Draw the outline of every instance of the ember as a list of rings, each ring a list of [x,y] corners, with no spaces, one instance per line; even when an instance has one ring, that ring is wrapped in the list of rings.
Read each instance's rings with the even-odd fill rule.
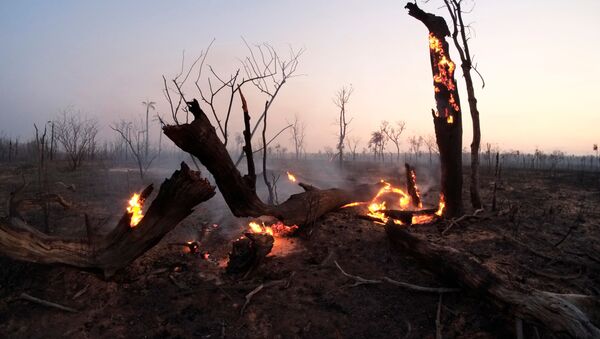
[[[186,248],[189,249],[189,253],[193,254],[197,254],[200,253],[200,247],[198,242],[196,241],[188,241],[186,244]]]

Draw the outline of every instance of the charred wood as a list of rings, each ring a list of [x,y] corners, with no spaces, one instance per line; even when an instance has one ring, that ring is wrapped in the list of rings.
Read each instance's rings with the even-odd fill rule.
[[[470,254],[448,246],[438,245],[418,237],[395,225],[387,224],[385,228],[392,247],[409,254],[418,260],[443,279],[453,281],[488,299],[492,303],[522,319],[542,325],[557,334],[567,335],[576,338],[596,338],[600,336],[600,302],[597,297],[571,294],[558,294],[537,290],[502,277],[494,271],[493,266],[489,267]]]
[[[118,270],[126,266],[154,246],[183,219],[192,213],[194,206],[209,199],[215,194],[214,187],[196,171],[190,170],[186,163],[181,163],[181,169],[174,172],[171,177],[163,182],[157,195],[141,220],[133,229],[130,225],[131,215],[125,212],[114,229],[104,235],[94,235],[87,221],[88,238],[67,238],[51,236],[39,231],[18,217],[13,208],[9,207],[12,213],[8,218],[0,220],[0,253],[14,259],[47,264],[64,264],[81,268],[101,271],[105,277],[110,277]],[[140,196],[145,199],[152,190],[150,185]],[[11,195],[11,205],[18,204],[16,197]]]

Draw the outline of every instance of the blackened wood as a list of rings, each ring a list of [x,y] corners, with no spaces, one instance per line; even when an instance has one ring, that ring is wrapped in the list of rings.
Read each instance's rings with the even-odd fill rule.
[[[196,205],[211,198],[215,194],[214,187],[196,171],[191,171],[186,164],[182,162],[180,170],[176,170],[171,177],[163,182],[156,197],[150,205],[141,221],[133,228],[129,226],[131,215],[126,211],[114,229],[104,236],[90,234],[84,238],[67,238],[51,236],[41,232],[17,217],[0,220],[0,253],[18,260],[49,264],[55,263],[102,271],[107,278],[133,261],[155,245],[182,220],[190,214]],[[146,197],[152,189],[148,188],[141,194]],[[90,232],[89,220],[86,226]]]
[[[429,46],[431,66],[433,75],[434,93],[436,104],[436,110],[432,110],[436,139],[440,156],[441,178],[441,191],[446,202],[446,206],[443,212],[445,217],[458,217],[463,213],[462,192],[462,121],[459,96],[454,75],[455,65],[452,61],[449,54],[449,46],[446,39],[450,32],[444,18],[423,11],[415,3],[409,3],[404,7],[409,10],[408,14],[423,23],[429,31]]]
[[[597,297],[568,294],[558,294],[537,290],[520,284],[514,279],[503,278],[494,271],[495,265],[487,265],[471,254],[452,247],[436,244],[412,234],[401,227],[391,224],[386,224],[385,228],[392,247],[415,258],[419,262],[444,280],[456,283],[482,296],[505,311],[510,315],[541,324],[557,334],[567,335],[574,338],[600,338],[599,319],[600,302]]]
[[[420,194],[418,190],[416,179],[416,173],[414,168],[407,163],[405,163],[406,178],[407,186],[407,192],[411,198],[411,202],[414,207],[420,208],[422,205]]]

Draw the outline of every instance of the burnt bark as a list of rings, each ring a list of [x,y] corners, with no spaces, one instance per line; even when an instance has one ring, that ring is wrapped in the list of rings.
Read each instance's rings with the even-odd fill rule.
[[[416,181],[416,173],[414,168],[407,163],[405,163],[406,176],[407,188],[407,193],[410,195],[413,206],[418,208],[422,207],[422,204]]]
[[[362,185],[349,190],[333,188],[329,189],[312,189],[305,192],[292,195],[288,200],[278,205],[268,205],[261,201],[254,188],[248,184],[254,180],[244,178],[234,164],[224,145],[218,137],[214,128],[196,100],[188,103],[188,107],[195,119],[190,123],[166,126],[163,129],[164,133],[181,149],[196,156],[213,176],[218,187],[232,213],[238,217],[258,217],[264,215],[274,216],[287,225],[305,225],[313,222],[321,216],[346,204],[357,201],[368,201],[377,191],[380,185]]]
[[[25,222],[16,213],[10,213],[8,218],[0,220],[0,253],[14,259],[47,264],[64,264],[81,268],[102,271],[105,277],[109,277],[133,261],[155,245],[182,220],[190,214],[196,205],[211,198],[215,193],[214,188],[198,172],[190,170],[186,164],[182,162],[180,170],[176,170],[171,177],[163,182],[158,193],[140,222],[134,228],[130,226],[131,215],[126,211],[113,230],[104,235],[94,235],[86,217],[87,238],[67,238],[51,236],[41,232]],[[15,193],[11,197],[11,205],[17,205]],[[151,191],[150,185],[143,193],[147,197]]]
[[[454,75],[455,65],[452,61],[449,54],[449,45],[445,38],[451,34],[444,18],[423,11],[415,4],[409,3],[405,6],[409,11],[409,15],[422,22],[429,29],[429,47],[436,105],[436,110],[432,110],[436,139],[440,155],[441,177],[441,191],[446,203],[446,207],[443,212],[445,217],[457,217],[463,213],[462,192],[462,121],[459,96]]]
[[[541,291],[520,284],[514,279],[503,278],[494,271],[494,265],[488,267],[473,255],[448,246],[438,245],[416,236],[396,225],[387,224],[385,228],[392,247],[412,256],[443,279],[452,281],[486,298],[492,303],[511,314],[528,321],[541,324],[555,333],[566,335],[576,338],[598,338],[600,334],[600,300],[596,297],[571,294],[559,294]]]

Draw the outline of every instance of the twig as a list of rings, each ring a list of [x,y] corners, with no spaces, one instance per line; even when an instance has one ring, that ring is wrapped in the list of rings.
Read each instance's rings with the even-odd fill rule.
[[[426,287],[407,283],[394,280],[388,277],[382,278],[389,283],[394,285],[403,287],[410,290],[422,292],[443,294],[444,293],[450,293],[459,292],[460,290],[459,288],[455,288],[441,287],[438,288],[434,287]]]
[[[572,232],[577,226],[577,224],[575,224],[571,226],[568,231],[558,242],[553,245],[553,247],[557,247],[567,239]]]
[[[442,301],[442,295],[440,292],[439,296],[438,307],[437,305],[436,319],[435,324],[436,322],[436,339],[442,339],[441,317]]]
[[[415,291],[431,293],[448,293],[457,292],[461,290],[457,288],[449,288],[443,287],[439,288],[431,287],[426,287],[407,283],[394,280],[386,276],[381,279],[383,280],[366,279],[362,277],[350,274],[344,271],[338,263],[338,262],[334,260],[334,263],[344,276],[355,280],[356,282],[349,287],[353,287],[365,284],[377,284],[385,282],[411,290]]]
[[[88,284],[85,286],[74,295],[72,299],[76,299],[78,298],[85,293],[86,293],[90,285]]]
[[[412,327],[409,321],[405,319],[404,320],[407,326],[407,332],[404,337],[405,339],[409,338],[410,335],[412,331]]]
[[[21,293],[20,298],[25,300],[45,306],[54,308],[62,310],[67,312],[76,313],[78,312],[78,310],[58,304],[34,297],[26,293]]]
[[[352,285],[349,287],[354,287],[365,284],[376,284],[383,283],[381,282],[383,281],[379,280],[366,279],[359,276],[352,275],[345,272],[341,267],[335,259],[334,263],[344,276],[345,276],[353,279],[357,281]]]
[[[522,319],[518,318],[516,318],[515,321],[515,327],[516,335],[517,339],[522,339],[524,338],[523,331],[523,323]]]
[[[260,291],[266,287],[271,287],[277,285],[277,284],[285,282],[287,280],[274,280],[276,281],[271,281],[267,283],[263,283],[258,286],[250,292],[245,296],[246,301],[242,307],[240,312],[240,316],[242,315],[252,299],[254,295],[255,295],[260,292]]]
[[[462,216],[455,219],[450,220],[450,224],[442,231],[442,235],[444,235],[455,225],[464,220],[468,218],[480,218],[477,216],[485,210],[482,209],[476,209],[473,214],[468,214],[462,215]]]
[[[175,277],[171,274],[169,274],[169,278],[173,283],[175,285],[180,289],[185,290],[189,288],[182,283],[181,283],[175,279]]]

